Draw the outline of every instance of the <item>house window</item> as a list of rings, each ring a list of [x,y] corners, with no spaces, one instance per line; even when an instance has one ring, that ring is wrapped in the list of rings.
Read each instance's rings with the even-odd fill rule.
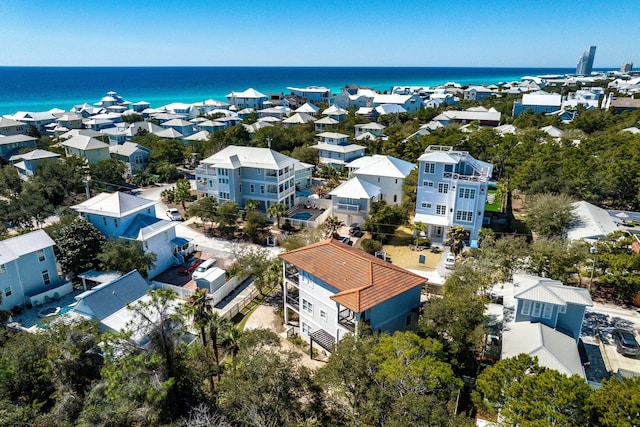
[[[458,197],[460,198],[469,199],[475,199],[475,189],[465,188],[460,188]]]
[[[4,290],[4,296],[7,297],[11,296],[12,294],[12,288],[10,287],[5,287]]]
[[[41,262],[45,261],[45,254],[44,249],[40,249],[37,251],[38,261]]]
[[[531,301],[529,300],[522,300],[522,305],[521,314],[526,315],[530,315],[531,309]]]
[[[446,215],[446,205],[436,205],[436,214],[439,215]]]
[[[118,223],[117,219],[114,219],[114,224],[115,228],[118,228]]]
[[[422,202],[421,204],[422,208],[431,209],[432,205],[431,203],[427,202]]]
[[[302,301],[302,305],[303,311],[307,312],[309,314],[313,315],[313,304],[310,302],[304,299]]]
[[[6,268],[5,264],[0,264],[0,274],[5,274],[6,272]]]
[[[264,194],[265,192],[265,187],[264,185],[260,185],[260,194]]]
[[[320,317],[321,319],[326,321],[327,319],[327,315],[326,311],[321,309],[320,312]]]
[[[532,317],[540,317],[542,310],[542,305],[544,305],[540,302],[537,301],[533,303]]]
[[[457,211],[456,212],[456,221],[467,222],[472,222],[473,220],[473,212],[471,211],[465,211],[459,210]]]
[[[250,193],[254,194],[253,193],[255,192],[255,188],[254,184],[250,184]]]
[[[440,193],[444,193],[444,194],[448,193],[449,184],[440,183],[438,185],[438,192]]]
[[[411,315],[409,312],[406,316],[405,321],[405,326],[410,326],[411,324]]]
[[[545,319],[551,319],[552,314],[553,310],[553,305],[551,304],[546,304],[545,302],[544,306],[543,315],[542,317]]]
[[[302,332],[307,335],[310,335],[312,331],[312,329],[309,325],[304,322],[302,322]]]
[[[563,306],[559,306],[558,311],[559,314],[566,314],[567,310],[567,306],[565,305],[561,305]]]
[[[259,169],[256,169],[257,174],[260,175],[262,174],[262,169],[258,168]]]
[[[51,283],[49,275],[48,270],[44,270],[43,272],[42,270],[42,276],[44,284],[44,285],[48,285]]]
[[[209,179],[209,188],[213,188],[213,180]]]
[[[397,195],[394,195],[393,197],[393,201],[394,203],[397,202]]]
[[[435,172],[435,163],[431,163],[427,162],[424,166],[424,173],[429,174],[434,174]]]
[[[424,181],[423,182],[423,186],[426,187],[434,187],[434,183],[435,182],[426,180]]]
[[[102,217],[103,221],[103,224],[106,225],[107,225],[107,221],[105,216]]]

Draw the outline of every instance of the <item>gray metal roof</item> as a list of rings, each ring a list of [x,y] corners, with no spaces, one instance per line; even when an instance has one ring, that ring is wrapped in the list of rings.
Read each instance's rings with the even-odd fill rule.
[[[575,375],[585,378],[585,374],[578,351],[576,341],[571,337],[555,330],[541,323],[517,322],[511,324],[503,331],[502,344],[502,359],[516,356],[523,353],[538,358],[538,365],[556,370],[568,376]]]
[[[516,274],[512,277],[515,288],[514,298],[523,299],[559,305],[565,305],[569,303],[578,305],[589,306],[593,305],[588,289],[562,285],[560,281],[553,280],[536,276],[524,274]]]
[[[132,271],[110,282],[97,286],[92,289],[77,296],[78,305],[77,307],[78,311],[91,316],[98,320],[102,320],[131,303],[144,296],[150,289],[147,283],[137,270]]]

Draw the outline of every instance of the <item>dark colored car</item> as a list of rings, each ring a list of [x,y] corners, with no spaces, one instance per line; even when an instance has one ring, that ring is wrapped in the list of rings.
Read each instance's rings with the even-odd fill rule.
[[[195,269],[204,261],[203,259],[195,258],[191,258],[188,260],[182,265],[178,268],[178,273],[180,274],[187,275],[192,274]]]
[[[346,245],[352,246],[353,244],[353,243],[350,238],[351,237],[345,236],[341,236],[338,240],[343,243],[348,244]]]
[[[360,225],[361,224],[355,223],[353,224],[351,224],[349,230],[349,235],[355,237],[360,237],[363,235],[363,231]]]
[[[622,329],[616,329],[612,332],[612,336],[616,343],[617,352],[626,356],[636,356],[640,355],[640,346],[636,340],[634,332]]]

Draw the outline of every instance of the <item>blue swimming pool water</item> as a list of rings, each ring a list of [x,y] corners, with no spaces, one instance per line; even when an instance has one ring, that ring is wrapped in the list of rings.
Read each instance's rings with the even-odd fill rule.
[[[311,191],[308,189],[301,189],[303,190],[296,191],[296,196],[308,197],[311,195]]]
[[[290,216],[292,219],[305,220],[306,220],[310,219],[313,215],[311,213],[307,212],[298,212]]]

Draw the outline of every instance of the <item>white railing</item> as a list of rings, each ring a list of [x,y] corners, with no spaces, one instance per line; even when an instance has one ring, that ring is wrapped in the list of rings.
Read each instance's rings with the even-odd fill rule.
[[[335,207],[337,210],[341,210],[351,212],[359,212],[360,208],[360,206],[358,205],[343,203],[338,202]]]

